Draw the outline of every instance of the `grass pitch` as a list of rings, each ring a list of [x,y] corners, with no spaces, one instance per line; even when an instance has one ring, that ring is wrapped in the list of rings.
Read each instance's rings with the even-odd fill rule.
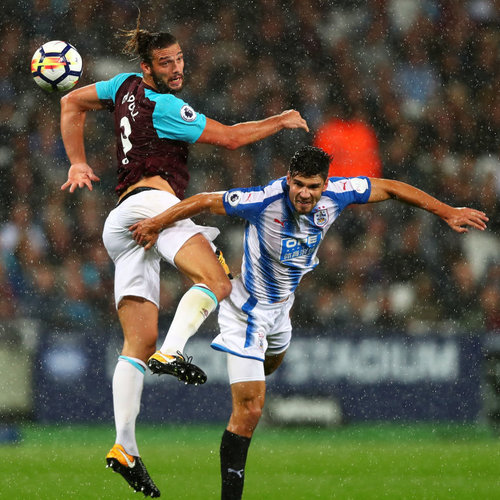
[[[261,428],[257,430],[248,454],[244,500],[377,499],[416,499],[491,500],[500,498],[500,441],[485,427],[437,424],[405,425],[388,424],[372,425],[363,424],[330,429],[294,428]],[[114,432],[110,422],[110,426],[21,426],[21,443],[14,445],[0,445],[0,499],[90,499],[109,500],[144,497],[133,492],[119,475],[105,468],[104,457],[113,443]],[[162,498],[202,500],[220,499],[218,448],[224,425],[216,426],[139,426],[137,432],[141,453],[151,475],[162,492]]]

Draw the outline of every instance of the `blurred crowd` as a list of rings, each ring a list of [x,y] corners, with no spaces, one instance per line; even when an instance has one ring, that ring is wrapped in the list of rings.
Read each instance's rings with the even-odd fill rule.
[[[395,202],[347,208],[334,225],[319,252],[320,266],[299,287],[293,313],[296,329],[346,332],[362,330],[417,334],[440,332],[455,334],[500,330],[500,29],[500,3],[496,0],[382,0],[360,1],[308,0],[255,0],[248,2],[89,0],[5,0],[0,32],[0,178],[2,197],[0,208],[0,322],[29,316],[48,329],[116,329],[113,295],[113,268],[100,239],[105,217],[116,202],[114,136],[108,112],[90,113],[87,120],[86,141],[88,162],[101,179],[92,192],[85,190],[72,194],[60,190],[69,167],[59,133],[59,95],[45,93],[34,84],[29,71],[30,58],[40,44],[57,38],[73,43],[84,59],[84,73],[80,86],[126,71],[139,71],[138,63],[123,56],[120,29],[134,29],[139,5],[144,29],[170,31],[178,37],[186,59],[186,88],[180,96],[199,111],[226,124],[262,118],[293,107],[302,112],[312,132],[286,131],[242,150],[229,151],[201,145],[192,145],[190,160],[191,182],[188,193],[262,184],[286,174],[288,160],[297,148],[317,141],[319,132],[327,123],[360,124],[375,138],[371,148],[381,176],[411,183],[450,204],[484,210],[490,218],[488,231],[457,235],[435,216]],[[235,273],[241,263],[242,221],[205,217],[202,221],[222,228],[218,241]],[[177,302],[189,283],[167,266],[163,272],[161,326],[166,329]]]

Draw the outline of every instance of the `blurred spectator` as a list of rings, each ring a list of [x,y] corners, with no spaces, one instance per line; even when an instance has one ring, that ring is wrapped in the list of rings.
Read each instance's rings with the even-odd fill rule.
[[[341,110],[340,106],[334,104],[329,108],[327,116],[331,117],[318,130],[314,139],[314,145],[321,148],[333,156],[328,175],[342,177],[349,177],[361,175],[372,177],[382,177],[382,167],[376,134],[365,118],[361,108],[357,107],[353,110]]]
[[[300,145],[313,141],[333,154],[332,175],[367,175],[405,180],[456,206],[467,205],[486,211],[490,218],[489,230],[482,234],[472,231],[465,237],[449,233],[444,224],[417,216],[412,209],[391,213],[390,204],[362,211],[350,206],[321,248],[322,272],[320,284],[305,279],[292,312],[297,328],[356,329],[378,327],[416,334],[437,331],[464,333],[476,329],[499,331],[500,272],[496,260],[500,254],[500,124],[499,3],[493,0],[443,1],[375,0],[368,2],[327,2],[320,0],[262,0],[239,3],[172,0],[168,3],[137,1],[146,26],[178,35],[190,70],[185,99],[195,105],[202,102],[205,113],[228,123],[235,117],[249,119],[294,106],[307,118],[313,134],[281,134],[238,152],[222,152],[199,144],[192,147],[190,194],[233,186],[249,186],[285,174],[289,157]],[[67,167],[59,131],[59,95],[46,94],[27,78],[27,62],[41,42],[63,38],[77,47],[84,60],[82,83],[112,76],[115,66],[137,70],[137,62],[118,57],[122,41],[110,34],[135,26],[136,6],[119,0],[78,2],[6,0],[0,26],[0,183],[3,203],[0,207],[0,319],[30,316],[49,326],[68,329],[93,326],[109,329],[113,326],[113,267],[100,241],[104,215],[116,200],[103,195],[115,186],[114,146],[109,116],[92,114],[87,141],[89,160],[102,180],[91,195],[69,198],[59,192]],[[218,241],[233,269],[237,269],[243,226],[235,221],[215,217],[209,222],[222,228]],[[169,326],[169,304],[176,304],[184,286],[168,274],[162,281],[161,299],[165,306],[160,325]],[[320,293],[308,293],[308,286],[320,287]]]
[[[499,284],[488,284],[481,292],[480,298],[482,306],[483,312],[484,327],[486,331],[491,332],[500,333],[500,291]]]
[[[480,299],[481,291],[476,280],[471,266],[469,262],[462,258],[458,258],[452,264],[448,279],[441,284],[442,298],[438,299],[445,307],[445,313],[448,319],[455,327],[459,333],[465,332],[469,329],[481,329],[481,308]]]
[[[0,321],[4,321],[9,320],[15,318],[18,313],[17,308],[17,303],[12,287],[9,282],[7,275],[6,270],[2,261],[0,259]]]

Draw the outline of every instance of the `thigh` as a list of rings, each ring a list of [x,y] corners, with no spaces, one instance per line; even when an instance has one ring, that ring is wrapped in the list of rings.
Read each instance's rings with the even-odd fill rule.
[[[229,279],[215,254],[211,244],[202,234],[196,234],[183,244],[183,245],[176,253],[174,261],[177,268],[195,283],[202,283],[208,286],[216,296],[219,301],[226,297],[230,290],[231,286]]]
[[[286,351],[291,341],[292,333],[292,327],[290,317],[290,311],[294,301],[294,297],[292,294],[285,303],[281,304],[281,309],[278,313],[273,327],[267,338],[268,343],[266,353],[266,357],[275,357]]]
[[[264,366],[263,361],[234,355],[227,353],[227,368],[230,385],[241,383],[260,381],[265,381]]]
[[[174,266],[179,267],[179,259],[183,258],[179,256],[179,252],[192,244],[193,239],[195,243],[202,237],[206,242],[206,246],[210,247],[214,254],[215,246],[210,242],[218,236],[219,232],[217,228],[206,226],[202,226],[195,224],[191,219],[186,219],[177,222],[160,232],[158,239],[154,247],[157,251],[163,260]]]
[[[103,232],[103,241],[108,254],[113,261],[115,268],[114,291],[117,309],[123,297],[130,296],[142,297],[154,303],[158,308],[159,302],[160,280],[160,257],[154,249],[146,251],[134,241],[128,228],[131,215],[127,210],[127,206],[120,206],[111,211],[106,220]],[[129,198],[132,199],[136,196],[141,196],[142,193]]]
[[[264,364],[264,372],[266,376],[272,374],[281,364],[285,356],[286,350],[276,355],[269,355],[266,353]]]
[[[247,306],[248,293],[243,294],[238,279],[232,281],[233,288],[229,297],[220,303],[218,318],[220,333],[216,336],[211,345],[214,349],[233,354],[236,356],[255,360],[263,362],[267,345],[266,336],[266,325],[262,318]]]
[[[137,245],[120,256],[114,261],[115,266],[114,289],[116,307],[118,308],[124,297],[131,296],[140,297],[153,303],[157,308],[159,307],[160,287],[160,259],[157,253],[153,250],[146,251],[141,247]]]

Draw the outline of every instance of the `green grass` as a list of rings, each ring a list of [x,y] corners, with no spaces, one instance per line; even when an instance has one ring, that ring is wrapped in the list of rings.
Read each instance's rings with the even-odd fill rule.
[[[244,500],[375,499],[423,499],[484,500],[500,498],[500,442],[488,429],[475,426],[449,425],[406,425],[382,424],[349,426],[333,429],[289,428],[259,428],[254,438],[249,453],[244,494]],[[104,457],[113,442],[114,434],[111,426],[74,426],[68,427],[44,426],[25,426],[21,428],[22,442],[16,445],[0,445],[0,499],[101,499],[143,498],[138,494],[134,495],[119,475],[105,469]],[[137,433],[142,456],[152,476],[162,492],[162,498],[199,500],[220,499],[218,449],[223,426],[204,426],[148,427],[140,425]]]

